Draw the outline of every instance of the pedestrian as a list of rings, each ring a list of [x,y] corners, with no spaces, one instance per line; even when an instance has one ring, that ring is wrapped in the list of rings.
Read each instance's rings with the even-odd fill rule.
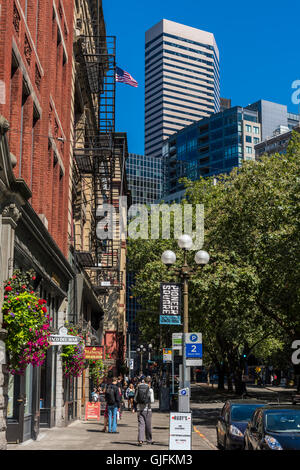
[[[133,383],[130,383],[130,384],[126,391],[126,397],[128,401],[128,410],[132,409],[131,410],[133,414],[135,412],[134,405],[135,389]]]
[[[137,405],[138,411],[138,445],[141,446],[146,439],[147,444],[153,444],[152,437],[152,414],[151,403],[154,403],[154,395],[153,390],[151,387],[151,377],[149,380],[148,376],[146,379],[142,379],[141,383],[137,386],[135,394],[134,400]]]
[[[107,404],[108,416],[108,433],[117,433],[117,417],[120,406],[120,391],[117,385],[117,377],[113,377],[112,384],[107,385],[105,393],[105,399]]]
[[[91,392],[92,397],[92,401],[95,402],[97,402],[99,398],[99,396],[97,388],[94,388],[92,394]]]

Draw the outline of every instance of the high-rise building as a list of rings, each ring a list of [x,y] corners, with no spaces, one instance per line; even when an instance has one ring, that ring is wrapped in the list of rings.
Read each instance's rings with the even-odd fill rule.
[[[126,162],[126,172],[128,184],[128,188],[131,194],[131,200],[132,204],[153,204],[162,197],[162,159],[158,158],[130,153]],[[136,370],[137,364],[136,347],[138,343],[138,336],[139,330],[136,321],[138,311],[141,308],[137,298],[134,296],[132,291],[135,285],[135,273],[126,271],[126,317],[128,325],[128,347],[131,347],[131,357],[134,361],[134,367]]]
[[[145,156],[161,157],[162,141],[191,123],[219,111],[220,107],[219,64],[219,51],[213,34],[208,32],[163,19],[145,33]]]
[[[262,140],[265,140],[273,136],[273,131],[281,126],[284,126],[291,129],[299,124],[299,115],[295,114],[288,113],[286,104],[284,105],[264,100],[260,100],[246,107],[253,110],[258,111],[259,115],[259,120],[262,124]]]
[[[185,191],[183,185],[179,182],[179,178],[186,177],[194,181],[203,176],[212,176],[222,173],[228,173],[235,167],[240,166],[244,160],[254,160],[256,151],[261,147],[256,147],[262,140],[266,140],[266,136],[273,136],[274,131],[279,128],[281,132],[294,128],[299,122],[299,115],[288,113],[286,106],[262,100],[244,108],[238,106],[224,110],[190,125],[171,136],[163,143],[164,179],[163,199],[165,203],[178,202],[184,197]]]
[[[126,164],[126,169],[128,185],[130,191],[133,204],[149,204],[153,203],[160,198],[162,190],[162,159],[136,154],[129,154]]]
[[[212,176],[222,173],[228,173],[235,167],[240,166],[244,160],[255,160],[255,154],[254,145],[261,140],[261,124],[259,123],[258,112],[237,106],[201,120],[183,129],[174,135],[170,136],[163,145],[163,155],[165,163],[166,182],[162,199],[166,202],[179,202],[185,194],[183,183],[179,183],[179,178],[186,177],[192,180],[196,180],[203,176]]]

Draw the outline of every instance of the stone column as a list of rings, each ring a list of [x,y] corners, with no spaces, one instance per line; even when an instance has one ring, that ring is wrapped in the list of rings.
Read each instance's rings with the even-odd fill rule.
[[[64,391],[63,369],[62,367],[61,350],[62,346],[58,346],[57,359],[56,382],[56,410],[55,423],[57,427],[62,427],[66,425],[65,416]],[[61,304],[58,311],[58,328],[63,327],[66,318],[67,306],[67,299],[64,299]]]
[[[15,203],[11,203],[5,206],[0,217],[0,244],[2,248],[0,252],[0,450],[6,450],[6,414],[8,398],[8,374],[5,366],[6,362],[5,340],[8,333],[2,327],[3,316],[2,312],[3,296],[3,282],[11,276],[13,271],[14,248],[15,230],[17,222],[21,215],[21,213]]]

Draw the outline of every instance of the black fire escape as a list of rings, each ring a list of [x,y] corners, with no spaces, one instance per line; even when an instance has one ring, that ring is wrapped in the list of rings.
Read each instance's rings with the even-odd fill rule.
[[[81,209],[88,203],[92,209],[90,216],[90,241],[88,250],[82,252],[82,244],[76,244],[75,236],[75,255],[77,260],[88,275],[94,290],[97,295],[109,293],[111,289],[120,289],[123,284],[122,274],[120,266],[121,241],[117,235],[112,238],[102,239],[97,238],[97,228],[105,215],[98,216],[97,209],[101,209],[104,204],[112,204],[117,214],[119,209],[115,194],[118,188],[122,194],[122,187],[118,186],[122,182],[126,148],[126,136],[115,132],[115,72],[116,66],[115,43],[115,37],[103,37],[95,35],[91,36],[80,36],[77,40],[77,49],[76,60],[80,65],[80,70],[92,97],[93,125],[89,125],[85,122],[76,128],[76,142],[74,148],[74,163],[73,178],[80,197],[73,196],[73,211]],[[116,216],[116,234],[119,229],[119,217]]]

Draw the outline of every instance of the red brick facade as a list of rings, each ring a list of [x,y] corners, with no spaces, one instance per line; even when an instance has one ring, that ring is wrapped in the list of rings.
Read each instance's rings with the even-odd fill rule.
[[[43,214],[48,222],[48,230],[66,257],[69,242],[67,238],[70,149],[71,103],[74,0],[0,0],[0,112],[10,123],[9,139],[10,151],[15,155],[17,162],[15,173],[17,177],[23,177],[32,192],[31,203],[37,214]]]

